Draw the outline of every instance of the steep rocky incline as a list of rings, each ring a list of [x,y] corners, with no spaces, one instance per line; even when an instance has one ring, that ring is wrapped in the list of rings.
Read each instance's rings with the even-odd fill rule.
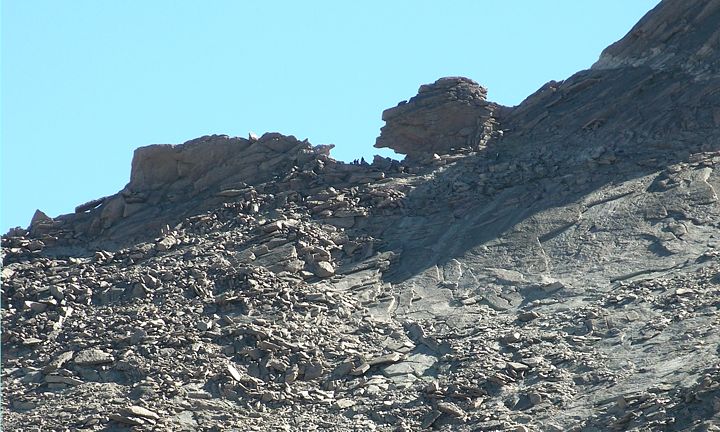
[[[678,68],[695,75],[698,80],[717,76],[720,69],[720,62],[717,56],[717,51],[720,46],[720,14],[717,0],[686,2],[665,2],[657,7],[655,11],[644,18],[621,40],[610,46],[604,51],[593,69],[606,69],[631,66],[648,66],[655,70]]]
[[[495,431],[720,430],[720,74],[720,0],[661,1],[626,37],[606,49],[594,66],[561,82],[548,83],[515,108],[487,102],[485,89],[468,78],[444,78],[419,88],[418,95],[383,113],[386,124],[375,144],[408,155],[402,162],[378,157],[371,163],[340,163],[330,157],[330,148],[274,133],[246,139],[214,134],[179,145],[148,146],[135,151],[130,182],[120,193],[79,205],[75,213],[52,218],[38,211],[27,230],[16,228],[3,236],[2,337],[3,423],[8,430],[430,430]]]

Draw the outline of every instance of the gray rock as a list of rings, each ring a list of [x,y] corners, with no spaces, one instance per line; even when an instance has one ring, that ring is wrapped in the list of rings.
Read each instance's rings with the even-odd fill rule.
[[[319,378],[324,374],[324,370],[323,366],[319,363],[311,363],[305,367],[304,380],[311,380]]]
[[[177,240],[172,236],[167,236],[162,239],[156,243],[155,248],[156,250],[161,251],[166,251],[171,249],[177,242]]]
[[[373,358],[368,362],[370,366],[379,365],[379,364],[396,363],[402,359],[402,354],[396,352],[389,354]]]
[[[357,404],[358,403],[354,400],[346,398],[342,399],[339,399],[335,401],[334,405],[337,409],[342,410],[349,408]]]
[[[242,376],[239,372],[233,365],[229,364],[226,367],[227,371],[230,375],[235,381],[240,381],[242,380]]]
[[[437,406],[437,410],[443,413],[445,413],[458,418],[465,418],[466,416],[465,411],[455,404],[451,402],[438,402]]]
[[[49,304],[45,303],[32,301],[25,301],[24,303],[25,307],[33,311],[33,312],[40,313],[45,312]]]
[[[45,378],[45,382],[50,383],[57,383],[71,385],[79,385],[83,383],[83,381],[70,377],[66,376],[54,375],[46,375]]]
[[[60,301],[64,299],[64,292],[63,288],[56,285],[51,285],[50,288],[50,292],[53,297],[57,300]]]
[[[137,405],[133,405],[121,410],[126,415],[134,417],[141,417],[156,420],[160,418],[158,414],[152,411]]]
[[[38,211],[29,230],[12,229],[2,238],[2,396],[11,403],[2,415],[7,430],[121,429],[133,426],[143,430],[417,430],[420,426],[464,430],[661,430],[710,425],[718,391],[717,310],[719,264],[720,110],[718,99],[718,2],[662,2],[624,40],[607,50],[597,67],[545,85],[515,108],[486,102],[483,90],[469,79],[443,79],[422,89],[416,98],[389,112],[379,143],[409,153],[406,162],[342,163],[329,158],[329,149],[275,133],[247,140],[218,135],[199,138],[177,146],[151,146],[136,151],[129,185],[92,208],[52,219]],[[313,272],[319,262],[330,266],[322,276]]]
[[[80,366],[92,366],[115,362],[114,361],[114,357],[110,354],[98,349],[94,348],[90,348],[79,352],[74,355],[73,362]]]
[[[330,277],[335,274],[335,270],[331,263],[324,261],[320,261],[315,263],[313,267],[313,272],[316,276],[324,278]]]
[[[384,367],[383,372],[385,375],[390,377],[400,375],[406,375],[411,374],[417,376],[421,376],[437,362],[437,357],[421,353],[408,354],[403,361]]]

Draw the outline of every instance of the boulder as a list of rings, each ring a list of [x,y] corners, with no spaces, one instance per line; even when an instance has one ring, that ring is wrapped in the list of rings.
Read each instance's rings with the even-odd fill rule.
[[[412,158],[423,158],[434,153],[445,154],[461,148],[478,148],[486,143],[496,128],[493,114],[495,106],[486,100],[487,90],[471,79],[460,77],[446,77],[438,80],[431,84],[422,85],[415,97],[383,112],[382,118],[386,123],[375,143],[376,148],[390,148],[398,153],[405,154]]]

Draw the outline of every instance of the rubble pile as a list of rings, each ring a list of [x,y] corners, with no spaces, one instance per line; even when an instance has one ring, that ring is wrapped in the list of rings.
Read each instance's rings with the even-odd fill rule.
[[[522,285],[543,295],[513,311],[473,296],[458,299],[458,305],[471,320],[452,323],[453,315],[430,320],[382,319],[375,310],[394,293],[379,278],[390,263],[372,252],[367,239],[353,238],[334,226],[312,220],[313,206],[301,218],[271,220],[240,213],[230,221],[226,206],[216,212],[192,217],[153,241],[113,252],[98,250],[92,256],[48,258],[25,236],[5,236],[6,261],[3,270],[3,374],[6,409],[42,429],[65,427],[77,430],[134,427],[138,430],[191,430],[211,427],[302,430],[310,424],[323,429],[365,427],[385,430],[455,427],[462,425],[481,430],[564,430],[561,422],[535,420],[557,417],[556,408],[571,405],[588,386],[610,388],[649,371],[627,358],[611,356],[607,349],[640,344],[644,352],[669,343],[681,345],[673,353],[697,354],[698,345],[717,351],[716,313],[720,305],[720,266],[712,252],[703,259],[714,263],[688,278],[685,274],[617,284],[613,289],[576,309],[563,306],[568,287],[556,282]],[[707,365],[697,383],[685,388],[665,386],[610,397],[597,403],[601,415],[588,425],[618,430],[634,424],[661,428],[674,426],[682,407],[693,400],[699,408],[686,408],[682,422],[697,416],[720,392],[720,364]],[[327,262],[334,271],[318,274],[316,263]],[[327,203],[338,195],[324,194]],[[252,194],[259,203],[266,197]]]

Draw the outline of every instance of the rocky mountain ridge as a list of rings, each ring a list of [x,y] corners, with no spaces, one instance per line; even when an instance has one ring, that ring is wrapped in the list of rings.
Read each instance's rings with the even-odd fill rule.
[[[376,144],[407,155],[402,162],[377,157],[372,163],[341,163],[330,158],[330,148],[274,133],[246,139],[213,134],[175,146],[150,146],[136,150],[129,184],[117,194],[79,205],[75,213],[52,218],[38,211],[28,230],[16,229],[3,236],[2,351],[4,425],[13,430],[476,430],[550,431],[579,430],[720,430],[720,209],[718,199],[720,151],[719,0],[664,1],[639,22],[624,39],[609,47],[594,66],[561,82],[548,83],[515,108],[487,102],[485,89],[470,79],[452,76],[421,87],[417,96],[382,114],[386,123]]]

